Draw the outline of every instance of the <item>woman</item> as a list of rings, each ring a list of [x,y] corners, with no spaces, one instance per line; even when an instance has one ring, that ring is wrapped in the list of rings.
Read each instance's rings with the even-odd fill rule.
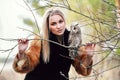
[[[33,40],[28,49],[28,44],[29,40],[27,39],[19,39],[18,42],[18,53],[15,58],[13,65],[14,70],[17,72],[23,73],[27,73],[24,80],[69,80],[66,78],[69,78],[68,73],[70,69],[71,63],[74,66],[76,71],[80,74],[85,76],[89,75],[92,69],[91,67],[93,62],[92,59],[93,53],[91,52],[89,52],[89,50],[94,51],[95,44],[89,44],[84,47],[80,48],[80,49],[84,50],[81,53],[81,55],[76,56],[74,60],[72,60],[69,58],[62,57],[64,56],[69,57],[69,53],[68,49],[60,46],[54,43],[49,42],[44,40]],[[43,20],[43,39],[51,40],[55,42],[57,42],[63,45],[68,46],[68,41],[69,31],[65,28],[66,24],[65,19],[63,14],[60,10],[53,8],[51,9],[49,9],[45,14]],[[42,37],[35,36],[35,39],[39,39]]]

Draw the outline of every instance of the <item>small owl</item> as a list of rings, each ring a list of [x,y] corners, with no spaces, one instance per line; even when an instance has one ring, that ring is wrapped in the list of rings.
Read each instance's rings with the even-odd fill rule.
[[[80,25],[77,23],[72,23],[72,25],[70,27],[70,32],[68,40],[69,46],[69,47],[73,47],[77,48],[81,45],[82,41],[81,36],[81,32]],[[73,58],[77,55],[76,53],[78,52],[74,49],[69,49],[69,55],[72,59]]]

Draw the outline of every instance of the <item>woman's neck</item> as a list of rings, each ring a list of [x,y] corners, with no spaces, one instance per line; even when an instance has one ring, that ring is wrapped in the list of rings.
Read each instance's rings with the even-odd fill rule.
[[[62,36],[57,36],[57,39],[60,44],[64,44],[64,35],[60,35]]]

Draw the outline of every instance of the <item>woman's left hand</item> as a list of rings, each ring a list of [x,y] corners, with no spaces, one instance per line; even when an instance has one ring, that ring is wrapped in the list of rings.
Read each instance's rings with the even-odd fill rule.
[[[84,51],[85,49],[86,54],[87,54],[92,57],[94,54],[94,52],[96,44],[92,43],[87,43],[85,46]]]
[[[75,70],[79,73],[77,74],[81,74],[85,76],[86,76],[90,74],[92,69],[92,64],[93,62],[92,57],[94,54],[94,52],[96,44],[91,43],[87,43],[86,45],[81,47],[80,50],[82,51],[79,51],[78,56],[75,57],[73,65],[75,68]],[[91,67],[89,67],[90,65]]]

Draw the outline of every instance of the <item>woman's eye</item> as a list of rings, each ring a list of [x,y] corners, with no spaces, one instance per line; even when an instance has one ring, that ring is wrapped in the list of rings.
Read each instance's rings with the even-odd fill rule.
[[[55,26],[57,24],[54,22],[50,24],[53,26]]]
[[[63,21],[64,20],[60,20],[59,23],[62,23]]]

